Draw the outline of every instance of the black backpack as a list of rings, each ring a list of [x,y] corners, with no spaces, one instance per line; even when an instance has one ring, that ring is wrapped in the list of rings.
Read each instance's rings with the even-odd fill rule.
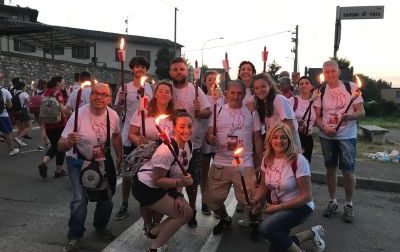
[[[19,97],[20,95],[23,91],[18,91],[20,92],[16,92],[12,97],[12,111],[15,112],[20,112],[23,108]]]
[[[4,88],[0,88],[0,114],[3,113],[4,109],[6,108],[5,103],[5,101],[3,95],[3,91],[2,89]]]
[[[320,89],[320,93],[321,105],[320,115],[322,118],[323,110],[323,99],[326,89],[326,85],[328,84],[325,84],[321,85]],[[351,96],[352,94],[350,82],[346,81],[343,81],[344,84],[347,91]]]

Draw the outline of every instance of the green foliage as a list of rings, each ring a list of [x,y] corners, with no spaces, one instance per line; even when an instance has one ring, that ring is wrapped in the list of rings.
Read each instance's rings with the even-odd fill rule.
[[[381,89],[390,88],[391,88],[391,83],[389,83],[381,79],[377,81],[365,75],[360,74],[359,76],[364,84],[364,85],[362,89],[362,95],[365,102],[372,101],[381,102],[382,100],[381,93]]]
[[[345,58],[338,58],[330,57],[331,60],[333,60],[337,61],[340,69],[345,69],[350,68],[350,60],[349,60]]]
[[[367,116],[399,116],[400,114],[400,110],[398,106],[392,101],[382,101],[379,103],[374,103],[370,104],[368,103],[364,104],[365,111]]]
[[[174,54],[170,47],[167,45],[163,45],[158,51],[156,57],[155,63],[156,67],[155,73],[158,77],[160,79],[168,79],[169,77],[169,69],[170,61],[174,58]]]
[[[279,76],[277,73],[281,68],[281,67],[274,59],[273,62],[269,64],[268,63],[268,68],[267,72],[272,76],[270,77],[273,77],[276,82],[278,82]]]
[[[400,128],[400,117],[398,116],[385,116],[387,117],[379,116],[368,116],[367,114],[367,116],[359,121],[359,124],[378,125],[377,126],[385,128]]]

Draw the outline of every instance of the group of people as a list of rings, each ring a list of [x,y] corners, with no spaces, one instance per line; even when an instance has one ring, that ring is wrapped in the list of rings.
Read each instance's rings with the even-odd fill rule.
[[[320,128],[320,141],[326,168],[329,200],[323,216],[330,217],[339,214],[339,207],[335,197],[337,168],[341,169],[344,176],[346,200],[344,206],[343,219],[347,222],[354,222],[353,198],[355,184],[356,121],[365,115],[361,96],[353,97],[357,90],[355,83],[339,81],[340,70],[336,61],[330,60],[322,64],[326,83],[316,88],[306,75],[298,80],[298,94],[294,94],[292,84],[288,90],[284,79],[279,81],[281,90],[273,78],[267,73],[256,74],[256,69],[250,61],[244,61],[240,64],[237,79],[230,82],[223,93],[216,82],[218,72],[210,71],[202,75],[203,89],[187,81],[188,69],[185,59],[178,57],[171,61],[169,73],[171,81],[162,79],[154,87],[141,81],[149,69],[149,62],[142,57],[133,57],[129,64],[134,79],[118,90],[116,98],[111,109],[112,93],[108,84],[92,84],[87,90],[88,104],[82,105],[77,112],[68,102],[61,110],[65,113],[65,119],[56,127],[46,128],[46,133],[52,145],[39,167],[41,177],[47,176],[47,163],[52,157],[57,156],[57,168],[65,155],[73,196],[71,201],[67,251],[78,251],[83,234],[88,202],[93,192],[83,183],[82,172],[92,167],[94,161],[100,166],[96,172],[102,174],[100,181],[106,180],[112,194],[97,200],[93,224],[102,239],[111,240],[116,237],[107,227],[113,207],[111,197],[115,190],[116,171],[120,172],[122,160],[136,149],[152,142],[157,142],[155,151],[151,158],[133,174],[123,177],[122,188],[122,203],[116,215],[117,221],[127,217],[130,192],[140,204],[144,235],[152,241],[147,251],[157,251],[185,224],[192,228],[197,226],[196,190],[200,184],[202,214],[210,215],[212,211],[219,221],[213,228],[213,234],[218,235],[227,227],[232,225],[232,218],[228,215],[224,203],[232,186],[238,203],[238,211],[245,209],[251,237],[256,240],[261,236],[270,241],[270,251],[303,251],[299,244],[306,240],[313,240],[318,252],[325,250],[324,229],[320,224],[290,237],[291,229],[306,221],[314,210],[310,165],[313,148],[312,130],[314,126]],[[76,90],[70,94],[71,105],[76,103]],[[115,152],[116,162],[109,156],[111,143]],[[7,126],[2,121],[0,130],[5,134]],[[354,103],[349,110],[344,111],[352,98]],[[147,106],[142,101],[144,95],[148,99]],[[181,192],[186,189],[187,201]],[[85,79],[85,74],[81,75],[81,84]],[[63,99],[52,93],[63,104]],[[55,171],[66,173],[60,168]],[[168,115],[159,120],[160,115]]]

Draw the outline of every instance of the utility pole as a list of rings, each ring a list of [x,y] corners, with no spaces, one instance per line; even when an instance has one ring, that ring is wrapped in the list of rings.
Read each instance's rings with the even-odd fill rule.
[[[178,56],[176,54],[177,48],[176,39],[177,23],[177,14],[178,8],[175,7],[175,14],[174,29],[174,57]]]
[[[294,63],[293,72],[297,72],[298,67],[298,25],[296,25],[295,32],[293,32],[291,33],[296,36],[293,39],[292,37],[292,42],[296,43],[295,44],[294,47],[291,51],[292,52],[295,54],[294,57]]]

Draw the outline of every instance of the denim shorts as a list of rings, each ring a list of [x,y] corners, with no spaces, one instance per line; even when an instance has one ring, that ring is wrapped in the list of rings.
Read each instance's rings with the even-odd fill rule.
[[[337,167],[343,171],[354,173],[355,168],[356,148],[356,139],[346,139],[340,140],[332,139],[328,139],[320,137],[320,141],[326,168],[335,168]]]

